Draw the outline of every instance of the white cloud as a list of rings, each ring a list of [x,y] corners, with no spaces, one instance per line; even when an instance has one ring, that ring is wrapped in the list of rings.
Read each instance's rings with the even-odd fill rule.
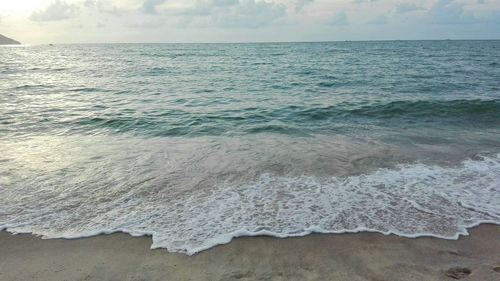
[[[136,15],[132,16],[132,18],[127,21],[126,26],[130,28],[141,29],[155,29],[159,28],[163,26],[165,22],[163,18],[161,17],[150,15],[146,15],[142,14],[144,15]]]
[[[365,3],[370,3],[378,1],[379,0],[354,0],[353,2],[358,4]]]
[[[85,0],[83,4],[86,7],[93,7],[95,6],[97,1],[95,0]]]
[[[284,41],[398,39],[481,38],[500,38],[500,0],[305,0],[0,0],[1,32],[12,34],[24,42],[34,43],[59,42],[200,42],[253,41],[280,40]],[[63,21],[56,26],[36,24],[44,21]],[[106,33],[102,32],[96,33],[96,27],[106,23]],[[382,33],[376,25],[384,24]],[[75,34],[76,23],[79,28],[79,34]],[[341,27],[332,32],[332,26]]]
[[[428,15],[429,15],[431,22],[441,24],[459,24],[474,23],[476,20],[475,16],[470,12],[465,11],[460,3],[453,0],[438,0],[431,8]]]
[[[78,15],[79,9],[77,5],[73,4],[69,4],[61,0],[55,0],[49,4],[46,8],[35,12],[30,16],[30,20],[35,21],[41,22],[46,21],[56,21],[73,18]]]
[[[157,12],[156,8],[160,5],[165,3],[167,1],[165,0],[144,0],[143,4],[142,5],[142,9],[145,13],[152,14],[156,14]]]
[[[302,11],[305,7],[313,3],[315,1],[313,0],[297,0],[296,2],[295,11],[298,12]]]
[[[133,8],[129,6],[132,2],[123,1],[119,2],[115,0],[86,0],[82,3],[84,7],[90,9],[94,9],[100,13],[106,14],[119,15],[125,14],[126,12],[131,10]]]
[[[96,6],[98,11],[101,13],[116,15],[121,15],[125,13],[129,10],[128,6],[122,4],[122,6],[119,6],[116,2],[108,0],[98,0],[100,1],[96,1]]]
[[[166,10],[165,13],[176,18],[181,27],[188,27],[192,26],[199,27],[240,28],[257,28],[269,25],[286,15],[287,6],[279,3],[273,2],[249,0],[198,0],[192,5],[182,9],[172,10]]]
[[[349,20],[346,12],[344,11],[339,11],[341,12],[337,12],[328,23],[329,25],[338,26],[345,26],[349,25]]]
[[[273,2],[257,2],[253,0],[243,0],[237,5],[222,9],[212,16],[213,23],[217,26],[221,27],[232,28],[244,27],[245,28],[255,28],[267,25],[272,23],[277,19],[286,15],[286,6],[282,4],[277,4]]]
[[[382,15],[378,16],[367,22],[369,24],[378,24],[376,25],[387,24],[388,22],[388,16],[384,14],[385,15]]]
[[[499,31],[500,31],[498,24],[500,21],[500,2],[495,2],[498,0],[482,1],[471,1],[449,0],[437,0],[427,14],[428,21],[434,24],[452,25],[459,26],[489,25]]]
[[[179,14],[187,16],[207,16],[224,11],[232,7],[240,4],[239,0],[197,0],[194,4],[180,10]]]
[[[421,10],[425,10],[425,9],[419,6],[418,7],[415,3],[411,3],[405,2],[397,5],[395,10],[397,14],[398,13],[406,13]]]

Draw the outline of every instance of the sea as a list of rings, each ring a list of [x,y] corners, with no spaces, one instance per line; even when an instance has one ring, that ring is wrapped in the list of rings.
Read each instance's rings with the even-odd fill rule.
[[[221,44],[129,44],[37,45],[0,48],[0,229],[13,233],[30,233],[46,238],[77,238],[117,232],[152,236],[152,247],[190,255],[230,241],[235,237],[264,235],[282,238],[321,233],[375,232],[408,237],[432,236],[447,239],[456,239],[481,223],[500,224],[500,41],[446,41],[411,41]]]

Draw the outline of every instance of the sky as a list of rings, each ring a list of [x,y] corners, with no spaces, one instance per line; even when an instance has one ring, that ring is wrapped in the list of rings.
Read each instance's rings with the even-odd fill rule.
[[[245,42],[371,40],[459,39],[500,39],[500,0],[182,0],[0,0],[0,33],[27,44],[66,43],[159,43],[182,42]]]

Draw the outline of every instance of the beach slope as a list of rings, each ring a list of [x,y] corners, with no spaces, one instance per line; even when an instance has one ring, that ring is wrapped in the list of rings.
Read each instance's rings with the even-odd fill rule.
[[[471,230],[470,236],[462,237],[457,241],[428,238],[413,239],[369,233],[334,235],[313,235],[299,238],[279,239],[268,237],[249,237],[236,239],[229,244],[216,247],[193,256],[171,253],[164,250],[150,250],[150,237],[135,238],[125,234],[102,235],[90,238],[71,240],[56,239],[45,240],[29,235],[13,235],[0,231],[0,280],[207,280],[421,280],[500,280],[500,226],[482,225]]]

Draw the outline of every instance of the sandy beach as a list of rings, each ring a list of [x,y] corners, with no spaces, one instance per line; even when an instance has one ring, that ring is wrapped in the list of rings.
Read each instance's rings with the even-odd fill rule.
[[[457,241],[428,238],[409,239],[400,237],[369,233],[334,235],[312,235],[299,238],[279,239],[268,237],[248,237],[235,239],[231,243],[213,248],[193,256],[168,252],[164,250],[150,250],[151,239],[147,237],[133,237],[121,233],[74,240],[45,240],[29,235],[12,235],[6,232],[0,232],[0,280],[136,280],[344,280],[452,280],[457,279],[491,281],[500,279],[500,226],[483,225],[470,230],[470,236],[462,237]]]

